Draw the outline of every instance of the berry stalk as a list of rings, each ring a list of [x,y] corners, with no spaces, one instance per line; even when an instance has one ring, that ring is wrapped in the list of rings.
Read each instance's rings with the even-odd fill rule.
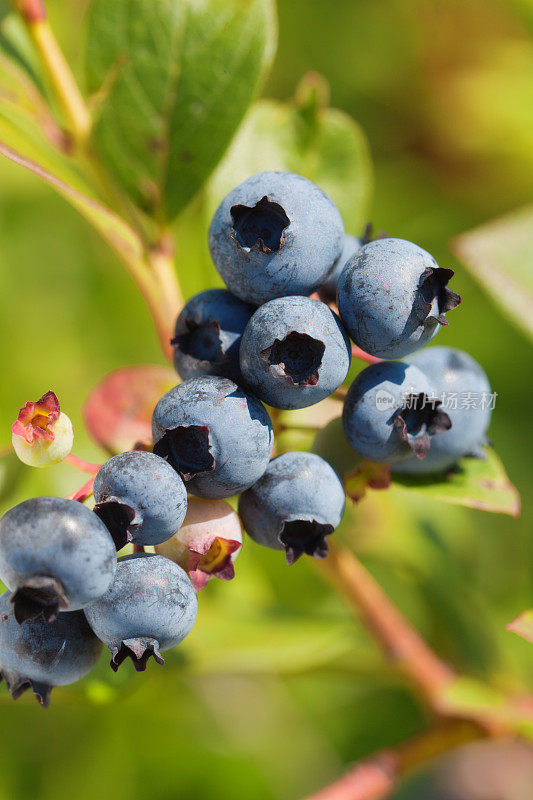
[[[328,786],[305,800],[385,800],[398,785],[401,779],[422,764],[450,750],[485,736],[483,729],[469,722],[455,721],[448,721],[395,748],[390,748],[379,752],[353,765],[348,772]]]

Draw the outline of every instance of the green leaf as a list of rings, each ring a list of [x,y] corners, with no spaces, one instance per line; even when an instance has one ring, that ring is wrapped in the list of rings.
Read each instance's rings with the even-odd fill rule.
[[[422,476],[393,475],[393,485],[432,498],[446,502],[492,512],[507,514],[516,517],[520,512],[520,499],[517,491],[507,476],[502,463],[492,448],[486,448],[486,459],[468,458],[460,460],[458,471],[442,475]]]
[[[275,37],[275,14],[272,0],[102,0],[94,0],[89,11],[86,63],[87,82],[90,93],[98,93],[94,134],[94,145],[108,169],[140,207],[160,218],[172,218],[191,200],[221,158],[243,117],[273,56]]]
[[[452,242],[452,249],[476,277],[510,319],[520,326],[529,337],[533,337],[533,317],[530,310],[533,305],[533,206],[529,206],[493,221],[458,237]]]
[[[85,194],[73,186],[66,183],[35,161],[24,156],[0,141],[0,153],[14,163],[27,169],[48,183],[84,216],[99,232],[106,241],[128,261],[142,260],[143,256],[143,248],[139,236],[119,217],[109,209],[91,197]]]
[[[367,218],[373,182],[371,159],[366,138],[360,126],[346,113],[326,107],[326,89],[315,75],[305,77],[297,90],[296,97],[292,102],[261,101],[252,108],[229,151],[211,182],[210,211],[217,206],[223,196],[232,188],[250,175],[265,170],[285,170],[302,174],[319,185],[334,201],[340,209],[347,231],[359,236]]]
[[[517,634],[528,641],[533,643],[533,609],[528,609],[520,614],[511,622],[507,625],[507,629]]]
[[[528,699],[508,697],[502,692],[482,682],[472,678],[460,676],[443,692],[439,699],[439,707],[444,714],[477,721],[483,724],[486,720],[490,725],[497,721],[512,728],[514,732],[523,734],[529,738],[533,738],[533,710]]]

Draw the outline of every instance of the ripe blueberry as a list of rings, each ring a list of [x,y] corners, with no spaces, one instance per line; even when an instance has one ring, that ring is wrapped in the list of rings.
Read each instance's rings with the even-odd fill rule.
[[[93,631],[108,647],[112,655],[111,666],[115,672],[124,660],[130,657],[137,671],[144,671],[151,655],[160,665],[165,662],[159,653],[175,646],[185,638],[192,628],[196,619],[198,604],[196,594],[190,581],[183,569],[170,560],[156,554],[137,554],[119,558],[115,579],[105,594],[85,609],[86,617]]]
[[[169,539],[179,528],[183,522],[187,508],[187,495],[183,481],[170,464],[159,456],[143,451],[130,451],[112,457],[100,469],[96,476],[94,484],[95,512],[106,525],[119,550],[128,542],[144,545],[155,545]]]
[[[199,294],[188,301],[176,320],[175,333],[172,343],[174,350],[174,364],[177,372],[183,380],[201,375],[215,375],[240,381],[239,350],[242,334],[253,312],[253,308],[224,289],[210,289]]]
[[[62,686],[74,683],[88,674],[98,660],[102,646],[88,625],[82,611],[59,613],[54,622],[48,623],[42,617],[27,621],[21,625],[17,623],[9,593],[5,591],[0,597],[0,679],[4,679],[13,698],[17,699],[26,690],[31,688],[42,706],[48,707],[51,689],[55,686]]]
[[[345,379],[349,369],[351,357],[350,343],[336,314],[326,305],[318,300],[299,296],[292,296],[272,300],[260,307],[254,314],[246,328],[241,342],[240,359],[242,373],[247,384],[258,397],[269,405],[283,409],[303,408],[318,402],[332,394]]]
[[[213,499],[228,497],[240,492],[252,485],[266,469],[273,445],[273,429],[267,412],[259,400],[245,392],[231,380],[212,376],[188,379],[164,395],[157,404],[152,419],[154,453],[167,459],[183,478],[190,493]]]
[[[441,401],[437,400],[433,384],[417,367],[394,361],[386,361],[366,367],[356,378],[348,391],[343,410],[343,424],[346,437],[351,446],[363,457],[376,462],[395,462],[407,458],[414,453],[420,459],[427,456],[433,435],[442,433],[451,427],[450,417],[439,408]]]
[[[113,579],[116,568],[116,549],[107,528],[93,512],[78,502],[56,497],[37,497],[23,502],[7,512],[0,521],[0,578],[13,593],[10,600],[14,605],[15,618],[20,622],[43,614],[46,620],[53,621],[61,610],[75,611],[82,608],[104,593]]]
[[[384,238],[372,241],[362,247],[344,266],[338,284],[338,306],[341,319],[354,342],[367,353],[382,358],[398,358],[408,355],[426,344],[435,336],[442,325],[447,325],[446,312],[456,307],[462,298],[446,286],[453,274],[452,270],[439,267],[431,255],[416,245],[401,239]]]
[[[330,535],[339,524],[344,510],[345,494],[339,478],[330,465],[319,456],[308,452],[291,451],[275,458],[271,461],[264,475],[249,489],[240,496],[239,512],[246,531],[257,543],[274,549],[285,550],[287,563],[292,564],[304,553],[323,559],[329,552],[325,536]]]
[[[326,278],[341,254],[344,238],[343,224],[339,211],[329,197],[312,182],[301,176],[286,172],[263,172],[249,178],[234,189],[223,199],[212,220],[209,232],[209,246],[215,266],[231,292],[246,301],[258,305],[277,297],[292,295],[307,295],[313,292]]]
[[[443,404],[452,423],[451,429],[434,438],[428,456],[422,461],[412,458],[407,459],[395,466],[395,471],[410,474],[426,474],[445,471],[453,467],[458,459],[467,456],[484,457],[483,448],[491,416],[490,403],[491,388],[487,376],[479,364],[469,355],[461,350],[445,347],[430,347],[410,357],[408,361],[422,371],[435,387],[437,397],[443,398]]]

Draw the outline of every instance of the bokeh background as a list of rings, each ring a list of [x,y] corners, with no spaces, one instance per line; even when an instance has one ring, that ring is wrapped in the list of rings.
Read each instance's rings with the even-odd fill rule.
[[[523,515],[517,520],[422,500],[400,490],[372,495],[346,517],[342,532],[391,596],[446,660],[504,690],[532,689],[533,647],[505,631],[505,624],[532,601],[531,347],[450,253],[450,238],[533,198],[533,2],[521,0],[278,0],[280,47],[263,95],[285,100],[307,70],[319,70],[331,84],[331,103],[357,118],[369,138],[376,174],[371,220],[390,234],[413,240],[432,252],[442,266],[453,266],[463,302],[438,342],[466,349],[484,365],[498,397],[490,435],[523,499]],[[166,669],[110,677],[105,657],[94,674],[77,687],[54,692],[52,707],[44,714],[28,695],[16,704],[0,689],[0,800],[51,800],[63,796],[111,799],[299,798],[335,778],[352,761],[422,730],[428,721],[422,703],[383,661],[376,647],[306,559],[288,571],[276,553],[251,546],[240,555],[234,584],[211,585],[201,594],[199,623],[183,647],[170,655]],[[80,409],[88,391],[111,369],[130,364],[162,362],[147,309],[115,258],[70,206],[43,184],[11,164],[0,161],[0,445],[10,440],[10,426],[20,405],[53,387],[76,427],[75,453],[94,461],[103,457],[84,431]],[[3,460],[0,477],[1,511],[33,494],[66,494],[80,484],[80,476],[64,464],[41,473]],[[50,17],[72,64],[80,62],[84,2],[49,0]],[[179,268],[187,275],[202,269],[193,240],[205,241],[205,225],[191,210],[178,255]],[[403,790],[402,797],[440,797],[423,776]],[[533,795],[531,782],[527,793],[502,795],[502,800],[526,800]]]

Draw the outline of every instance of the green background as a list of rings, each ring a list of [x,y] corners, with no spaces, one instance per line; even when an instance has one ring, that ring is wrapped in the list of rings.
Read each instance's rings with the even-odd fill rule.
[[[490,436],[512,479],[523,495],[524,510],[519,520],[423,501],[399,490],[373,495],[345,518],[342,533],[397,603],[445,659],[504,690],[532,689],[533,648],[506,631],[504,625],[531,602],[532,550],[531,347],[450,254],[449,239],[483,221],[530,201],[533,195],[533,3],[484,0],[380,0],[279,0],[279,48],[264,96],[286,99],[306,70],[319,70],[331,84],[331,104],[355,116],[369,138],[375,169],[375,191],[371,217],[377,228],[426,246],[442,265],[457,269],[454,286],[464,298],[438,342],[464,348],[482,363],[498,396]],[[15,705],[1,689],[0,800],[84,798],[298,798],[332,780],[352,761],[423,729],[427,722],[422,704],[382,660],[375,646],[306,559],[288,571],[277,554],[248,545],[239,558],[234,584],[211,585],[201,594],[199,623],[181,649],[169,655],[167,668],[112,676],[104,657],[95,672],[77,687],[54,690],[52,706],[45,714],[28,695]],[[42,183],[11,164],[0,161],[0,340],[1,344],[0,443],[9,442],[11,424],[20,405],[53,387],[75,426],[75,453],[92,461],[102,457],[83,430],[81,408],[88,390],[113,368],[130,364],[162,362],[149,315],[132,283],[114,257],[76,212]],[[67,494],[82,481],[66,464],[42,472],[8,465],[6,479],[0,486],[2,510],[35,493]],[[189,295],[210,270],[196,253],[207,232],[192,208],[177,256]],[[73,65],[79,62],[83,2],[49,0],[50,18]]]

